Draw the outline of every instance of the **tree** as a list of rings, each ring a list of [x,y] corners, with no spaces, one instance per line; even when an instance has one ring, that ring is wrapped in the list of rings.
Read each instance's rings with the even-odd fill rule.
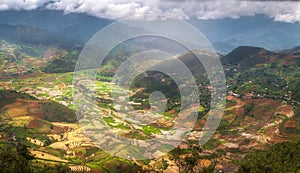
[[[286,142],[277,144],[271,147],[270,150],[264,151],[255,151],[251,153],[247,154],[247,155],[243,161],[241,161],[240,166],[239,173],[268,173],[291,172],[299,172],[300,170],[300,140],[293,142]]]
[[[7,145],[5,148],[0,151],[0,163],[1,167],[0,172],[7,173],[5,172],[24,173],[31,172],[31,168],[29,162],[34,158],[29,151],[26,146],[20,143],[16,146],[15,146],[12,144],[5,144]]]

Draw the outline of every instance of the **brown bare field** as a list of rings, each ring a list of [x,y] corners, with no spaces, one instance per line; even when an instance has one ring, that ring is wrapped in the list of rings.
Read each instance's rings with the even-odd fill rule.
[[[7,115],[8,113],[9,117],[13,118],[15,117],[27,115],[29,114],[26,107],[14,107],[12,108],[11,108],[7,110]]]
[[[71,161],[65,160],[60,158],[45,152],[38,151],[34,150],[30,150],[31,153],[36,157],[40,159],[51,160],[60,162],[64,162],[67,163]]]
[[[70,125],[65,124],[64,126],[60,126],[59,124],[55,125],[50,125],[53,124],[47,121],[43,120],[45,114],[40,108],[40,101],[29,100],[17,99],[14,103],[3,106],[3,110],[5,110],[4,114],[1,116],[6,116],[12,119],[14,121],[12,122],[14,126],[26,126],[29,128],[34,128],[39,129],[40,132],[54,134],[60,134],[67,130],[62,127],[66,127],[69,126],[74,128],[78,126],[76,124]]]
[[[13,125],[16,126],[27,126],[29,122],[30,122],[35,119],[31,116],[21,116],[13,118]]]
[[[32,108],[28,108],[28,112],[32,114],[42,114],[42,112],[39,108],[35,107],[30,107]]]
[[[44,124],[40,121],[35,119],[36,120],[34,120],[30,122],[29,121],[28,127],[31,128],[39,128]]]
[[[271,99],[263,98],[259,98],[261,99],[251,99],[244,101],[248,104],[252,103],[253,104],[263,106],[270,106],[275,108],[276,107],[280,106],[281,102]]]

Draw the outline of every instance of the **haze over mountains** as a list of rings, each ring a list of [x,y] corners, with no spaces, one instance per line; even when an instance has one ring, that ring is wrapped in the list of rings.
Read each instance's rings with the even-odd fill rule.
[[[58,11],[39,9],[40,10],[22,11],[0,11],[0,38],[5,39],[9,41],[21,41],[30,43],[35,41],[25,39],[33,33],[39,38],[46,40],[51,36],[53,44],[64,45],[71,41],[78,45],[82,45],[88,41],[93,35],[106,26],[115,21],[108,19],[97,18],[83,14],[73,13],[66,14],[62,11]],[[270,50],[281,50],[286,49],[300,45],[300,23],[293,23],[276,22],[272,19],[263,15],[256,15],[254,16],[242,17],[238,19],[234,19],[228,18],[212,20],[200,20],[193,18],[187,21],[193,25],[207,37],[217,51],[226,53],[241,45],[245,45],[263,47]],[[42,40],[36,40],[36,42],[43,42]],[[17,32],[21,30],[27,32]],[[22,38],[18,40],[15,38]]]

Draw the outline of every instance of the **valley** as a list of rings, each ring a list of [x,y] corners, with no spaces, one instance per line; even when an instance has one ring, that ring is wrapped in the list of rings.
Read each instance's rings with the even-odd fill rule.
[[[297,100],[288,97],[284,99],[271,92],[267,94],[253,89],[254,82],[247,82],[244,91],[239,88],[228,92],[226,107],[220,126],[212,138],[203,147],[197,145],[201,131],[206,121],[205,109],[200,111],[201,118],[197,120],[193,130],[179,147],[167,155],[148,162],[142,162],[137,160],[129,161],[109,155],[97,148],[84,132],[77,122],[76,116],[72,111],[74,107],[72,96],[73,92],[72,78],[74,73],[38,73],[33,76],[23,76],[3,79],[0,84],[1,88],[27,94],[35,99],[16,98],[12,103],[6,104],[1,107],[1,118],[11,127],[24,129],[26,141],[31,145],[30,153],[36,157],[32,162],[37,167],[47,164],[54,165],[63,165],[73,171],[86,172],[100,170],[110,172],[115,164],[122,164],[122,169],[135,167],[146,172],[159,171],[191,170],[195,172],[207,169],[222,170],[226,172],[236,172],[239,168],[235,161],[243,159],[246,154],[256,149],[265,150],[269,148],[268,146],[287,141],[296,140],[299,136],[300,127],[299,106]],[[167,128],[172,126],[172,121],[176,116],[176,111],[172,111],[175,107],[161,117],[152,117],[144,122],[158,121],[149,125],[136,123],[130,118],[124,121],[113,106],[112,98],[109,93],[113,86],[122,93],[122,89],[110,82],[100,81],[95,81],[95,87],[97,103],[103,115],[103,121],[117,134],[123,135],[128,138],[145,140],[163,133]],[[147,101],[140,102],[135,98],[133,103],[147,111]],[[142,94],[143,90],[133,90],[131,95]],[[42,106],[55,101],[53,106]],[[235,78],[229,78],[228,82],[234,82]],[[42,111],[52,111],[58,111],[50,114]],[[66,113],[60,109],[68,109]],[[56,103],[63,105],[59,107]],[[4,133],[2,136],[8,135]]]
[[[193,126],[191,132],[180,131],[185,137],[178,147],[174,148],[165,155],[155,147],[163,146],[164,150],[171,149],[170,145],[178,141],[169,139],[153,147],[145,141],[177,133],[172,128],[178,119],[181,103],[177,85],[166,75],[153,71],[144,73],[136,78],[129,91],[113,82],[113,75],[117,66],[140,46],[127,45],[118,49],[118,53],[113,52],[111,57],[98,71],[95,81],[91,82],[85,79],[74,82],[74,68],[80,49],[71,49],[54,46],[15,43],[8,41],[2,40],[0,48],[0,100],[0,116],[1,120],[0,129],[0,149],[21,153],[20,144],[28,150],[28,168],[33,172],[49,171],[60,172],[158,172],[166,173],[185,172],[237,172],[250,169],[249,159],[255,159],[252,153],[273,151],[273,146],[279,148],[283,145],[299,146],[297,142],[300,136],[299,73],[299,47],[279,52],[273,52],[261,48],[246,46],[238,47],[229,54],[220,56],[225,72],[227,83],[226,104],[225,111],[217,131],[207,143],[200,146],[199,141],[208,118],[212,89],[202,66],[198,66],[189,52],[185,53],[177,57],[187,66],[196,78],[201,101],[198,110],[194,110],[199,105],[191,105],[183,110],[182,125]],[[152,92],[158,90],[165,94],[165,99],[159,100],[157,105],[150,105],[150,97]],[[139,148],[131,148],[128,153],[127,146],[113,137],[115,136],[126,138],[137,142]],[[176,68],[172,60],[167,59],[162,64],[159,60],[150,62],[158,66]],[[118,142],[120,146],[111,154],[106,153],[99,145],[109,147]],[[191,125],[189,121],[190,115],[196,112],[198,117],[196,123]],[[141,160],[142,155],[160,156],[155,159]],[[92,120],[99,120],[96,128],[90,130]],[[91,73],[87,68],[79,72],[76,76]],[[81,115],[89,117],[84,119],[74,112],[80,107]],[[73,94],[79,90],[84,91],[76,99]],[[9,153],[0,152],[0,157],[9,157]],[[128,101],[121,94],[128,92]],[[111,93],[112,89],[117,92],[114,99]],[[100,144],[93,136],[103,140]],[[297,167],[296,158],[291,165]],[[126,107],[123,103],[131,105],[133,109]],[[167,106],[164,110],[159,109],[161,105]],[[280,164],[278,160],[269,164]],[[83,100],[88,101],[83,103],[76,103]],[[278,151],[287,152],[283,149]],[[126,46],[132,48],[127,50]],[[151,113],[157,111],[161,113]]]

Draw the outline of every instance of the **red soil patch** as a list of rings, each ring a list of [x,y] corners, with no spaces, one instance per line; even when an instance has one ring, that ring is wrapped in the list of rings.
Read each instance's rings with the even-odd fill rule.
[[[41,121],[37,120],[32,120],[34,121],[30,121],[28,124],[28,128],[38,128],[42,126],[43,124]]]
[[[261,117],[263,117],[261,118],[265,120],[266,120],[270,119],[274,112],[275,111],[270,110],[262,109],[264,108],[260,108],[251,112],[254,116]],[[264,117],[266,116],[268,118],[263,118]]]
[[[233,101],[234,96],[230,95],[228,95],[227,98],[227,100],[231,101],[232,99]]]
[[[91,173],[103,173],[97,168],[92,168],[91,171]]]
[[[195,124],[193,128],[193,130],[199,131],[197,130],[202,130],[202,129],[206,123],[206,120],[202,119],[198,119]]]
[[[275,108],[279,106],[281,103],[278,101],[271,99],[264,98],[260,98],[258,99],[254,99],[246,100],[244,101],[248,104],[252,104],[251,103],[256,105],[265,106],[271,106]]]
[[[168,112],[171,114],[175,114],[177,112],[173,109]]]
[[[27,109],[29,110],[27,111],[36,117],[37,118],[41,118],[42,120],[45,116],[45,114],[40,108],[39,110],[38,106],[35,107]]]
[[[240,108],[236,108],[232,110],[232,113],[238,116],[241,116],[245,114],[245,112],[244,107],[238,107]]]
[[[292,55],[288,55],[284,57],[284,58],[280,63],[280,64],[285,65],[295,65],[295,59],[300,57],[298,56]]]
[[[58,135],[64,132],[64,129],[63,129],[59,127],[55,126],[51,129],[50,134],[58,134]]]
[[[297,128],[297,124],[295,120],[288,120],[285,124],[285,128],[288,129],[296,129]]]

